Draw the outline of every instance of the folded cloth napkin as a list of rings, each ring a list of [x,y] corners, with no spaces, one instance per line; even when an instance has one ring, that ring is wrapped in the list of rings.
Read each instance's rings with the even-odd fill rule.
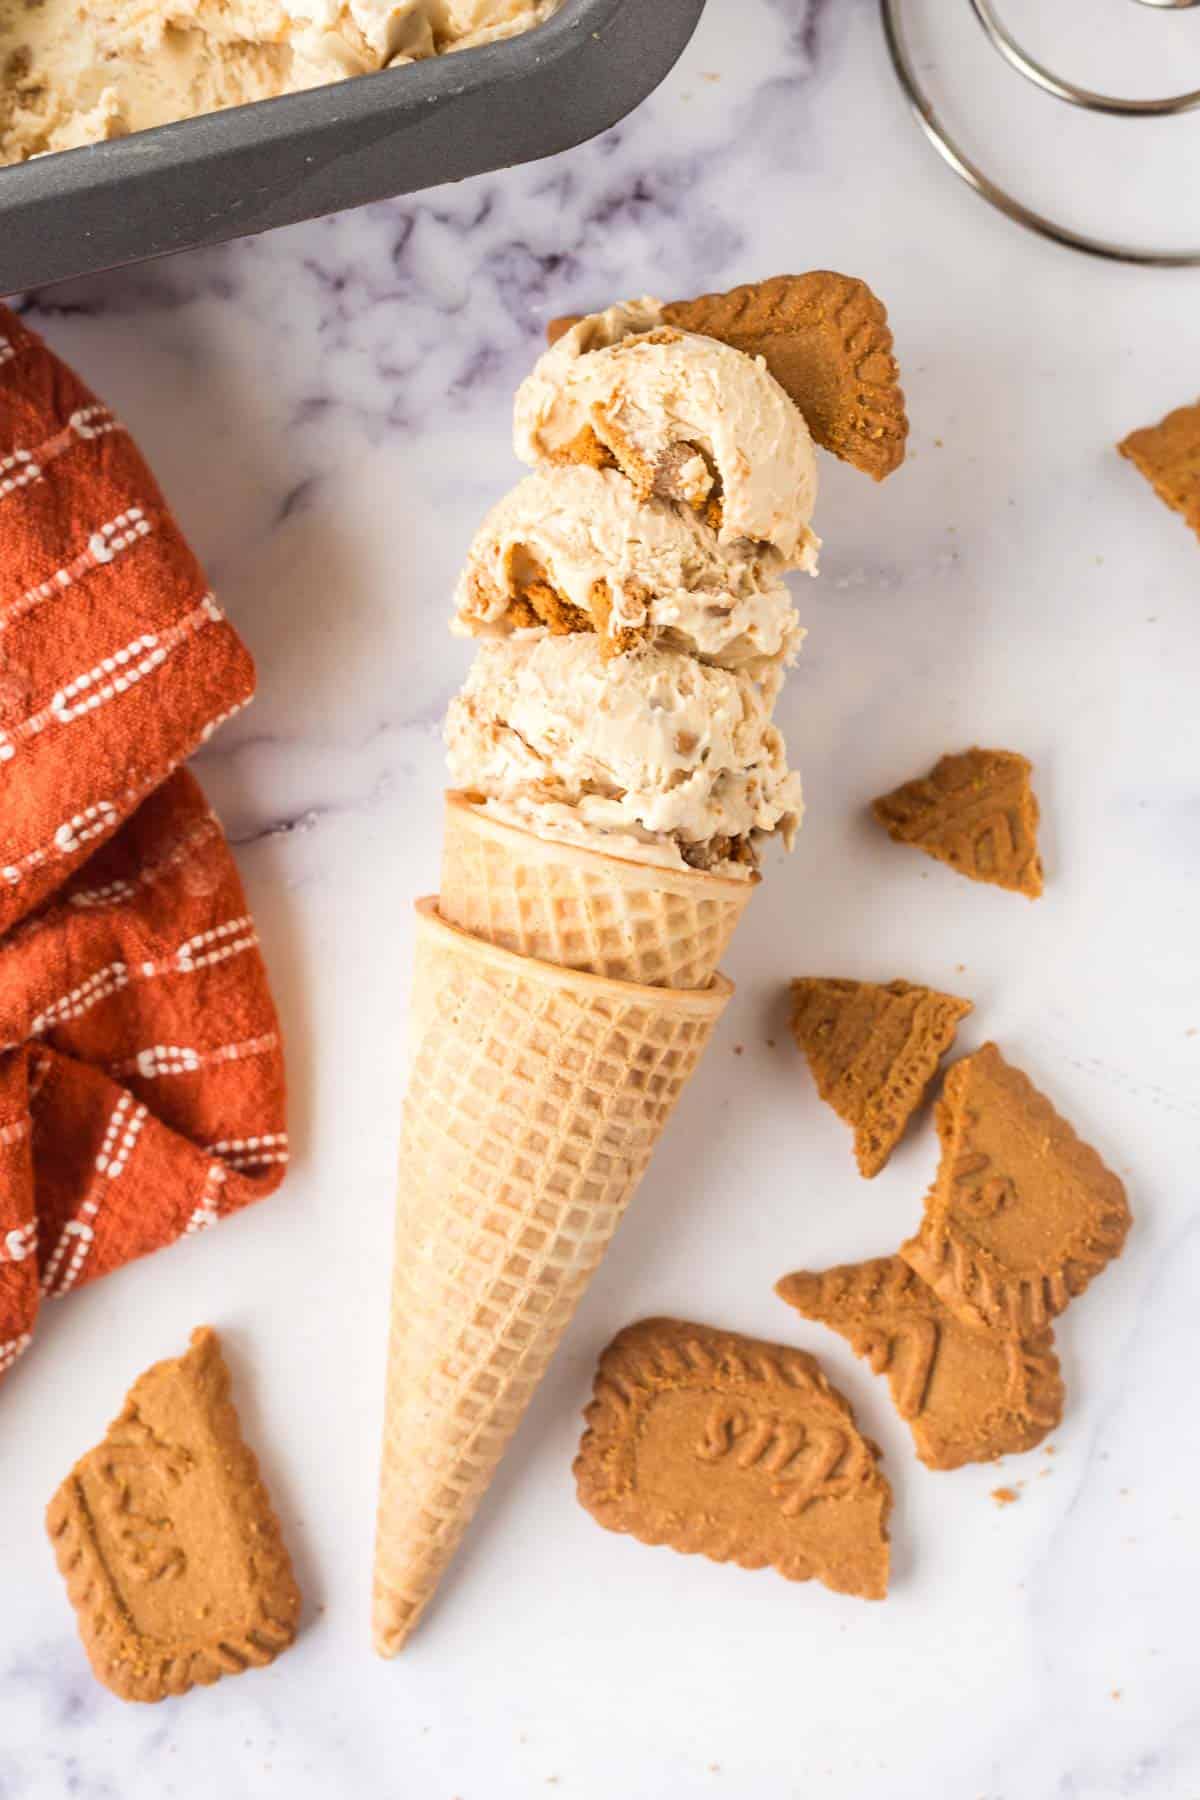
[[[287,1159],[284,1076],[277,1018],[240,881],[223,832],[182,760],[254,692],[253,662],[217,606],[146,465],[123,427],[12,313],[0,306],[0,1375],[28,1345],[42,1295],[59,1295],[260,1198],[279,1184]]]

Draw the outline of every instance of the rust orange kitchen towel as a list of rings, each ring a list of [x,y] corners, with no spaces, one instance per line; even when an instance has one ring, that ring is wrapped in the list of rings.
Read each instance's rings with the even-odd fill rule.
[[[58,886],[223,719],[251,698],[255,673],[248,653],[222,615],[146,464],[126,430],[61,361],[9,311],[0,306],[0,858],[0,934]]]
[[[277,1187],[287,1161],[284,1077],[277,1017],[240,880],[221,828],[181,760],[254,690],[252,660],[216,605],[143,460],[120,424],[13,314],[0,306],[0,1376],[30,1342],[41,1298],[65,1293],[253,1201]]]

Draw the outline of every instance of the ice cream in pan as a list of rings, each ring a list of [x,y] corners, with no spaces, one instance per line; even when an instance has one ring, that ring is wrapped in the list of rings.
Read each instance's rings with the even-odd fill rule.
[[[78,146],[229,107],[290,93],[515,35],[545,21],[557,10],[562,0],[0,0],[0,164]]]
[[[437,1585],[638,1183],[673,1104],[698,1061],[731,990],[716,965],[753,891],[761,843],[795,838],[802,800],[771,710],[802,634],[785,575],[815,569],[816,442],[881,479],[902,461],[906,424],[884,309],[861,281],[820,271],[667,306],[638,300],[569,324],[522,385],[515,404],[515,449],[534,469],[488,516],[471,548],[455,599],[454,629],[483,641],[446,722],[451,774],[440,897],[418,907],[417,966],[410,1010],[412,1065],[404,1111],[373,1612],[376,1649],[389,1656],[403,1646]]]

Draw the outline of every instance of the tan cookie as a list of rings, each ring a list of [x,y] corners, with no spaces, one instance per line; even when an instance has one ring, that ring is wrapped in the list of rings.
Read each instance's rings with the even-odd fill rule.
[[[1171,412],[1158,425],[1133,431],[1117,446],[1121,455],[1132,461],[1165,503],[1181,514],[1189,526],[1200,536],[1200,401]]]
[[[864,281],[820,269],[796,276],[780,276],[729,291],[666,304],[664,322],[683,330],[716,338],[750,355],[763,357],[769,370],[802,412],[815,443],[880,481],[904,462],[908,425],[886,310]],[[578,314],[551,320],[546,333],[551,345],[580,319]]]
[[[295,1637],[301,1600],[275,1516],[230,1398],[230,1380],[214,1331],[199,1328],[185,1356],[156,1363],[137,1380],[101,1444],[81,1458],[47,1507],[47,1526],[95,1676],[123,1700],[154,1701],[272,1661]]]
[[[993,1043],[951,1067],[935,1114],[943,1154],[918,1235],[901,1246],[900,1254],[966,1324],[1030,1337],[1064,1309],[1122,1249],[1131,1221],[1124,1186],[1093,1149],[1083,1142],[1023,1073],[1007,1064]]]
[[[910,781],[872,803],[874,816],[896,842],[912,845],[970,878],[1036,898],[1043,893],[1043,871],[1037,845],[1039,809],[1030,784],[1032,766],[1024,756],[1008,751],[973,748],[965,752],[943,756],[928,776]]]
[[[920,1460],[932,1469],[944,1470],[1033,1449],[1062,1419],[1064,1390],[1049,1328],[1025,1340],[997,1332],[983,1332],[964,1326],[900,1257],[892,1256],[829,1269],[819,1274],[799,1272],[777,1283],[777,1293],[800,1313],[837,1331],[877,1374],[886,1372],[895,1409],[909,1425]]]
[[[806,1055],[821,1097],[853,1128],[855,1156],[861,1175],[870,1179],[884,1167],[920,1102],[941,1058],[952,1045],[959,1022],[973,1010],[968,1001],[902,981],[880,984],[829,978],[806,978],[792,982],[792,1028],[798,1047]]]
[[[750,1569],[772,1566],[791,1580],[817,1579],[835,1591],[875,1599],[887,1594],[890,1486],[878,1467],[878,1448],[857,1431],[849,1403],[828,1384],[815,1359],[804,1353],[679,1320],[653,1319],[628,1328],[603,1352],[576,1469],[579,1500],[605,1528]]]

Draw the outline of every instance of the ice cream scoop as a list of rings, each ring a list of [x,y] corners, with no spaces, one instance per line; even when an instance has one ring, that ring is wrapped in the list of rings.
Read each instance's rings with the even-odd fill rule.
[[[578,322],[545,353],[517,392],[514,415],[514,445],[526,462],[561,461],[617,465],[644,500],[654,495],[682,501],[707,517],[723,546],[745,539],[773,546],[789,567],[811,566],[816,544],[810,528],[817,488],[815,453],[805,418],[763,362],[716,340],[652,323],[659,310],[656,301],[642,300]]]
[[[91,0],[0,0],[0,164],[78,146],[229,107],[272,97],[515,35],[547,20],[562,0]]]
[[[756,841],[765,833],[778,833],[789,844],[802,811],[799,778],[787,768],[786,749],[760,687],[746,674],[708,666],[678,652],[656,647],[610,656],[594,632],[499,639],[481,644],[466,684],[449,709],[446,730],[450,769],[457,785],[480,795],[496,815],[542,835],[586,843],[622,855],[727,874],[754,869]]]
[[[722,548],[713,529],[691,509],[663,499],[641,500],[618,469],[547,463],[523,480],[491,510],[474,541],[456,592],[454,629],[460,634],[486,636],[542,625],[557,633],[595,629],[611,648],[630,648],[640,641],[652,641],[770,680],[792,659],[800,634],[797,614],[782,576],[785,562],[774,548],[746,540]]]

